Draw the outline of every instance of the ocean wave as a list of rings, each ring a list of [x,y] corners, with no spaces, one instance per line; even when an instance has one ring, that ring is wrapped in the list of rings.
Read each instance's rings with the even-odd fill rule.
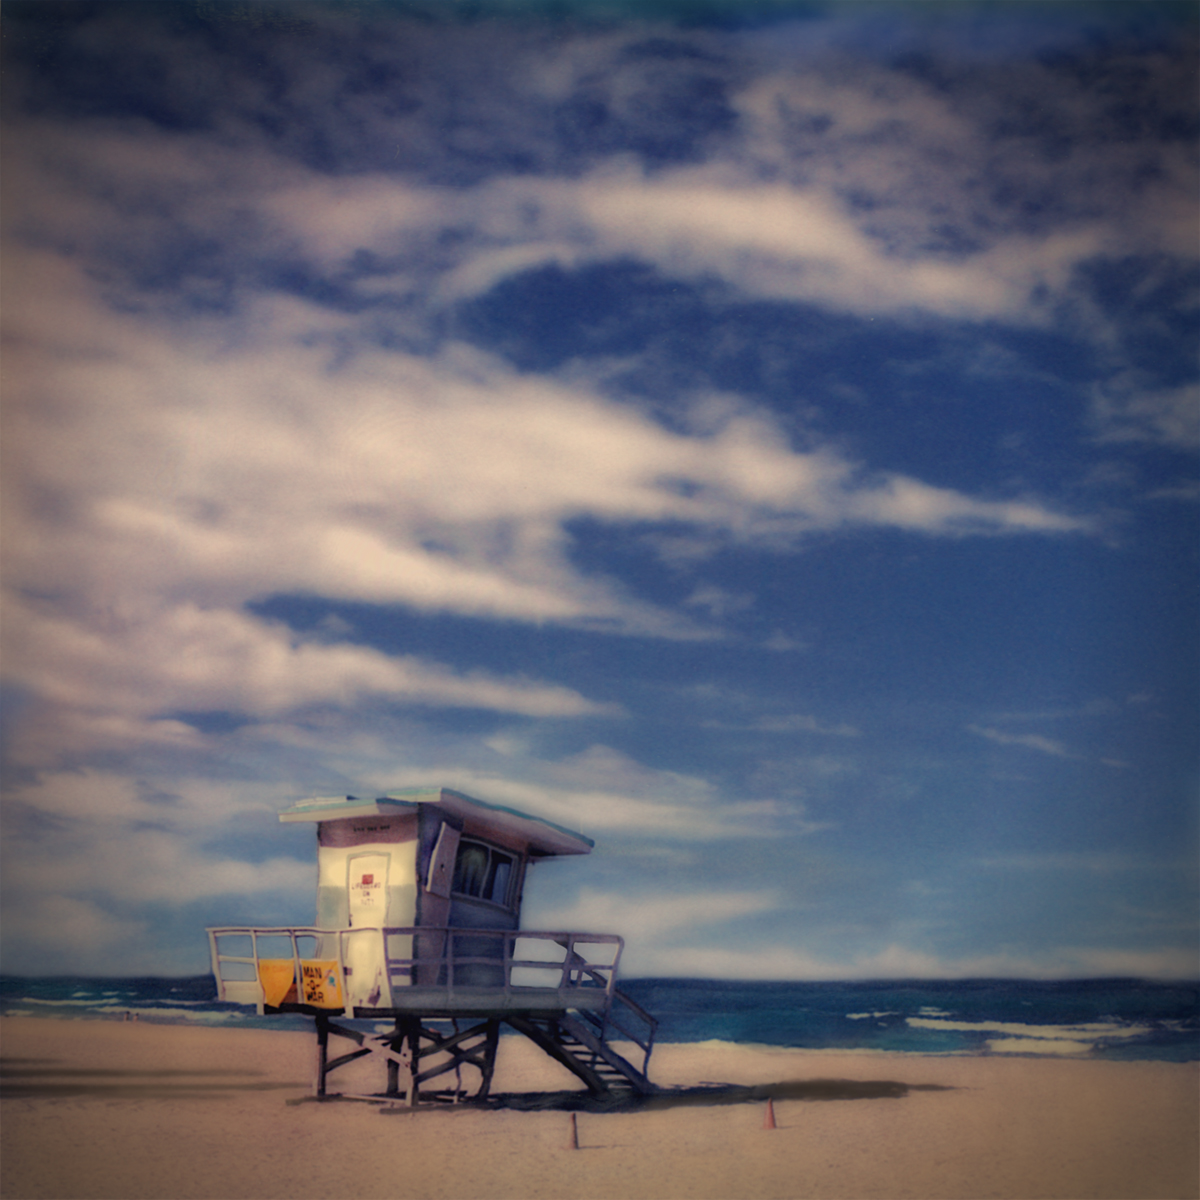
[[[988,1021],[972,1022],[913,1017],[905,1020],[910,1027],[930,1030],[1003,1035],[986,1039],[987,1051],[997,1054],[1030,1054],[1054,1056],[1078,1056],[1087,1054],[1109,1043],[1145,1039],[1154,1032],[1154,1025],[1135,1023],[1094,1022],[1071,1025],[1034,1025],[1023,1023]]]
[[[216,1011],[198,1012],[190,1009],[163,1007],[139,1007],[131,1005],[96,1006],[91,1012],[107,1014],[129,1014],[140,1019],[144,1018],[168,1021],[177,1021],[184,1020],[189,1023],[219,1023],[233,1021],[239,1022],[243,1020],[243,1014],[235,1011]]]
[[[941,1030],[993,1032],[1023,1037],[1077,1040],[1094,1040],[1145,1036],[1153,1027],[1146,1025],[1127,1025],[1111,1023],[1088,1023],[1073,1025],[1033,1025],[1025,1023],[1001,1022],[972,1022],[910,1017],[905,1022],[912,1027]]]
[[[95,996],[89,999],[59,999],[32,997],[25,996],[18,999],[17,1003],[33,1004],[40,1006],[65,1006],[94,1008],[96,1004]]]
[[[1094,1048],[1094,1043],[1070,1040],[1053,1041],[1045,1039],[1017,1038],[988,1039],[987,1046],[991,1053],[1066,1057],[1088,1055]]]

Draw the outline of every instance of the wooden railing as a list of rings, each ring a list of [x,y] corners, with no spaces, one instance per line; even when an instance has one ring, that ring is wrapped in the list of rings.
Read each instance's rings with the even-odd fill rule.
[[[274,1008],[293,1007],[341,1011],[350,1017],[355,1009],[388,1010],[392,996],[417,998],[413,993],[434,993],[447,1004],[496,1000],[498,1009],[519,1007],[521,999],[556,991],[563,1008],[581,1006],[610,1016],[623,940],[619,935],[554,931],[486,930],[440,927],[355,927],[331,931],[312,927],[237,927],[209,929],[212,966],[220,1000]],[[365,968],[382,968],[386,985],[375,1003],[367,1003],[360,980]],[[653,1020],[623,996],[622,1002],[645,1020]],[[242,939],[242,954],[230,949],[232,940]],[[636,1043],[646,1049],[645,1037],[635,1037]],[[614,1021],[613,1027],[633,1037]]]

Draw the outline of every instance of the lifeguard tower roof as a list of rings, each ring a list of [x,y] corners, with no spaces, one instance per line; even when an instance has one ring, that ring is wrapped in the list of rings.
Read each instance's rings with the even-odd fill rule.
[[[372,799],[351,796],[311,798],[298,802],[280,814],[280,822],[287,823],[307,821],[320,822],[380,816],[395,816],[407,811],[416,811],[422,806],[435,806],[455,818],[502,831],[526,844],[530,855],[538,858],[588,854],[594,848],[594,841],[582,834],[508,807],[490,804],[446,788],[406,788]]]

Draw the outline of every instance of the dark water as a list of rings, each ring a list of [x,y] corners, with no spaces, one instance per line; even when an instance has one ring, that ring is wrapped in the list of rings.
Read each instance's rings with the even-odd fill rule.
[[[1123,979],[1051,982],[1002,980],[894,981],[835,983],[623,979],[621,988],[659,1020],[657,1040],[664,1043],[716,1040],[814,1049],[973,1054],[1015,1054],[1174,1061],[1200,1060],[1200,989],[1199,985]],[[135,1013],[140,1020],[236,1027],[308,1029],[312,1021],[299,1015],[259,1017],[251,1007],[216,1003],[213,981],[208,975],[188,978],[42,978],[0,977],[0,1014],[120,1020]]]

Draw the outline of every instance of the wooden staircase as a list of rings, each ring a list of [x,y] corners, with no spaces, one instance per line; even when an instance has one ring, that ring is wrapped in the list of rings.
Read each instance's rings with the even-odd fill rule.
[[[505,1019],[513,1028],[532,1040],[545,1052],[581,1079],[593,1095],[627,1093],[651,1095],[657,1090],[645,1074],[616,1051],[605,1038],[605,1024],[594,1014],[576,1011],[544,1016],[508,1014]],[[649,1045],[644,1045],[647,1062],[649,1057]]]

